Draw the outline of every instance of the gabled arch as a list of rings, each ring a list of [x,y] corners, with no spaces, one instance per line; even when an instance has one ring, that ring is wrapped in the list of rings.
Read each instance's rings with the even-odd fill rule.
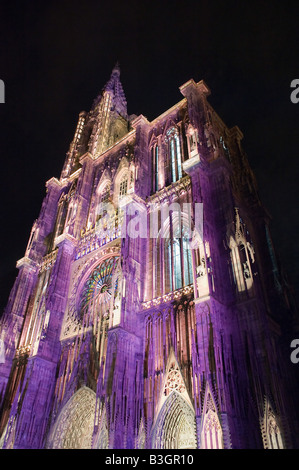
[[[269,399],[265,399],[264,414],[261,425],[262,431],[263,444],[265,449],[284,449],[283,438],[281,431],[281,426],[279,418],[273,406],[271,404]]]
[[[94,418],[96,402],[96,394],[89,387],[84,386],[77,391],[68,401],[59,414],[52,428],[48,442],[47,448],[56,449],[90,449],[92,445],[92,440],[94,425]]]
[[[208,383],[207,384],[204,401],[203,408],[201,425],[200,442],[200,449],[220,449],[224,448],[223,443],[223,434],[222,429],[218,415],[217,411],[217,407],[211,390]]]
[[[156,417],[158,416],[161,410],[171,393],[175,392],[179,393],[189,406],[192,410],[193,408],[191,399],[189,395],[187,387],[180,368],[174,352],[173,348],[171,347],[165,370],[163,385],[161,390],[159,402],[156,409]]]

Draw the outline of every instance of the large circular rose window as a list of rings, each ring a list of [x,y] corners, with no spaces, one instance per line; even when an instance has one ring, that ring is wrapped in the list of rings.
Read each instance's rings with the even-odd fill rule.
[[[81,318],[88,312],[94,315],[104,316],[104,317],[108,316],[110,307],[111,297],[117,290],[117,279],[116,279],[113,287],[112,283],[113,279],[113,274],[117,265],[119,258],[118,256],[114,256],[103,261],[92,273],[87,280],[82,291],[80,302],[80,314]]]

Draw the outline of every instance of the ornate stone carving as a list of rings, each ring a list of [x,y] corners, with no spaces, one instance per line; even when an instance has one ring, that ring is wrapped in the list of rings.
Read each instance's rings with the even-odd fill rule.
[[[50,434],[50,439],[48,444],[48,448],[57,449],[90,449],[92,444],[92,439],[94,424],[94,419],[96,399],[95,393],[87,387],[83,387],[75,393],[71,399],[69,400],[60,413],[54,425]]]
[[[157,449],[193,449],[197,447],[196,441],[195,424],[195,417],[194,412],[180,394],[175,391],[169,395],[169,396],[161,409],[155,425],[152,432],[152,448]]]
[[[164,395],[168,396],[171,392],[176,391],[182,393],[186,390],[186,388],[181,375],[178,365],[173,362],[170,367],[168,372],[164,391]]]

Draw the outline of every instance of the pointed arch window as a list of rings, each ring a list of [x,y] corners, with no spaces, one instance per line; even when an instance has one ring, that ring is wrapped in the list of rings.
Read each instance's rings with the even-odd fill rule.
[[[126,172],[122,177],[120,182],[119,189],[119,198],[123,197],[127,194],[128,186],[128,176]]]
[[[152,154],[153,172],[153,192],[157,192],[159,189],[159,147],[157,142],[156,144],[154,144],[151,150]]]
[[[110,194],[111,184],[109,180],[102,188],[102,190],[100,190],[98,198],[98,202],[96,206],[95,222],[98,223],[101,218],[107,213],[107,204],[109,203],[110,199]]]
[[[166,286],[169,285],[170,292],[181,288],[188,285],[192,284],[193,280],[192,259],[192,254],[189,239],[188,229],[178,220],[173,220],[173,236],[168,239],[167,250],[166,271],[168,266],[168,272],[166,272],[166,281],[169,280],[169,282],[166,282]]]
[[[171,175],[171,182],[175,182],[182,178],[182,158],[181,151],[180,138],[178,130],[174,126],[167,131],[167,136],[169,148],[170,161]]]
[[[170,282],[170,290],[172,291],[178,289],[182,287],[182,281],[181,258],[181,250],[180,241],[177,237],[169,242],[168,251],[169,261],[170,259],[169,266],[170,270],[169,274]]]

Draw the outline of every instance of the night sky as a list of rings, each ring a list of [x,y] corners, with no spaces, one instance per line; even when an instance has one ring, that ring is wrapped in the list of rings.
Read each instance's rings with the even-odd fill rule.
[[[212,92],[209,100],[219,115],[230,128],[237,124],[244,134],[243,144],[258,181],[261,199],[272,216],[272,234],[279,257],[298,293],[299,278],[298,209],[298,170],[299,104],[290,102],[291,81],[299,77],[299,2],[263,1],[141,1],[86,1],[47,1],[0,2],[0,79],[4,80],[6,89],[5,104],[0,104],[1,142],[0,150],[1,166],[0,204],[1,240],[0,275],[0,312],[2,312],[17,273],[16,263],[24,254],[32,224],[38,216],[45,193],[45,182],[53,176],[59,177],[69,145],[73,137],[79,112],[90,109],[94,98],[98,95],[108,79],[115,62],[120,61],[121,78],[128,104],[128,114],[144,114],[150,121],[182,99],[178,88],[192,77],[196,81],[205,80]]]

